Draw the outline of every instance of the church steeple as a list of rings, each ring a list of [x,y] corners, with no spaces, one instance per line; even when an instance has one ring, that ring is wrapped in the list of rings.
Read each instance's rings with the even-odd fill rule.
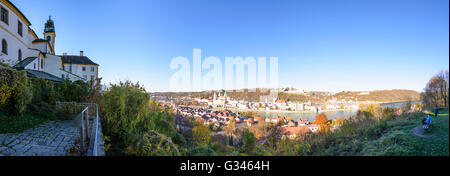
[[[55,48],[55,38],[56,38],[54,22],[51,18],[51,16],[49,16],[49,18],[45,24],[44,33],[44,39],[48,41],[51,46],[54,52]],[[54,54],[53,52],[52,54]]]
[[[44,30],[45,34],[47,32],[55,32],[54,22],[51,18],[51,16],[49,16],[49,18],[45,24],[45,28]]]

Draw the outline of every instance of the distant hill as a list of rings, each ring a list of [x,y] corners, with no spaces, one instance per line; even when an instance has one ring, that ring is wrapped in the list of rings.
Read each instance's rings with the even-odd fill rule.
[[[294,93],[278,92],[278,98],[287,102],[305,102],[310,101],[313,103],[322,103],[335,98],[339,100],[343,99],[357,101],[369,101],[392,102],[412,100],[420,100],[420,93],[416,91],[412,90],[382,90],[359,92],[353,92],[345,91],[334,94],[329,92],[316,92]],[[239,91],[227,91],[227,95],[232,98],[237,100],[256,101],[260,101],[260,96],[265,96],[269,95],[267,89],[257,89],[255,93],[247,90]],[[212,91],[205,91],[201,92],[188,92],[176,93],[172,92],[160,93],[152,93],[152,94],[161,96],[176,97],[183,97],[187,96],[192,97],[209,98],[213,98],[214,92]],[[223,97],[224,92],[222,89],[221,94]]]
[[[416,91],[412,90],[405,90],[396,89],[392,90],[379,90],[367,92],[341,92],[334,95],[335,98],[341,99],[354,100],[365,101],[369,100],[373,101],[390,102],[402,101],[415,100],[419,100],[420,98],[420,93]]]

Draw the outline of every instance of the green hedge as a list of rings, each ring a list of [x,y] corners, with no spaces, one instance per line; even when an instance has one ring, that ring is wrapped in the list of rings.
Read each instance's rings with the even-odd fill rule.
[[[0,109],[7,112],[17,114],[21,114],[25,109],[27,104],[31,103],[32,93],[30,83],[26,75],[26,71],[17,71],[11,68],[0,66]]]
[[[26,111],[27,114],[35,114],[54,118],[56,109],[56,101],[81,102],[86,101],[88,98],[90,89],[90,85],[82,81],[77,81],[73,82],[69,80],[66,80],[60,83],[50,81],[40,78],[31,78],[27,76],[25,71],[19,71],[9,67],[4,66],[0,66],[0,111],[12,115],[17,115],[22,114]]]

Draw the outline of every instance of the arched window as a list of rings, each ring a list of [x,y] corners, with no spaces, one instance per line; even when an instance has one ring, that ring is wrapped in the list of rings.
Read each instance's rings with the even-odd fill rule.
[[[18,51],[18,60],[19,62],[22,61],[22,53],[20,49]]]
[[[2,42],[2,53],[7,54],[9,53],[6,51],[8,51],[8,47],[7,43],[5,39],[3,39]]]

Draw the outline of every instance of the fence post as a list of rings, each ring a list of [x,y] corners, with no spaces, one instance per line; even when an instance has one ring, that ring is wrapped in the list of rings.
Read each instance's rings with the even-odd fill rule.
[[[89,136],[89,113],[88,112],[89,108],[87,107],[86,111],[85,114],[86,112],[85,118],[85,122],[86,134],[85,134],[87,138],[91,138]]]
[[[84,131],[85,133],[84,126],[84,121],[83,123],[84,117],[83,118],[84,114],[82,113],[81,112],[80,123],[80,147],[81,153],[84,153],[85,149],[85,136]]]

